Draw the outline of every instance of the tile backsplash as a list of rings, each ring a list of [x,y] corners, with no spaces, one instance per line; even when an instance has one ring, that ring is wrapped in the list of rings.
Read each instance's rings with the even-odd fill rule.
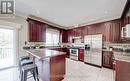
[[[126,44],[122,43],[110,43],[108,44],[109,43],[103,45],[105,46],[102,47],[106,48],[110,47],[117,48],[126,48],[130,49],[130,43],[124,43]]]

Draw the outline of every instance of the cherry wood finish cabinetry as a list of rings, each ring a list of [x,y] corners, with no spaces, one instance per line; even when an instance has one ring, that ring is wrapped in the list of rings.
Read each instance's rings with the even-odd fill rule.
[[[37,58],[35,58],[35,64],[37,65],[38,69],[39,76],[42,80],[43,81],[61,81],[64,77],[66,68],[65,70],[65,66],[66,62],[65,59],[65,55],[61,55],[57,56],[48,58],[42,59],[41,60]]]
[[[59,51],[66,52],[66,57],[69,58],[70,54],[69,48],[54,48],[50,50],[55,50]]]
[[[79,61],[84,61],[84,49],[79,49]]]
[[[72,34],[72,30],[68,30],[68,43],[72,43],[72,39],[73,35]]]
[[[127,62],[116,60],[115,71],[116,69],[116,81],[130,81],[130,63],[128,62]]]
[[[102,62],[103,61],[102,63],[103,67],[111,68],[112,70],[113,66],[113,52],[111,51],[103,51],[103,56],[102,54],[103,58]]]
[[[65,67],[66,62],[65,59],[65,55],[62,55],[58,56],[50,58],[50,73],[51,77],[50,75],[50,81],[62,81],[62,79],[64,79],[65,72],[66,68],[65,70],[66,65]]]
[[[129,17],[124,17],[122,21],[122,27],[128,24],[130,24],[130,17],[128,16]]]
[[[67,54],[66,55],[67,58],[71,57],[70,56],[70,48],[67,48],[66,51]]]
[[[116,20],[114,21],[108,22],[104,24],[106,28],[105,33],[106,31],[105,36],[105,40],[103,41],[114,43],[121,42],[121,21],[120,20]]]
[[[46,27],[47,25],[41,22],[36,21],[31,19],[27,19],[28,23],[29,31],[29,42],[45,42],[46,40]]]
[[[102,34],[103,36],[103,41],[105,42],[112,43],[116,43],[121,41],[121,31],[122,23],[120,19],[115,20],[96,24],[95,24],[81,27],[68,30],[69,32],[68,33],[68,37],[69,41],[68,42],[72,43],[72,37],[74,37],[81,36],[82,40],[82,44],[84,41],[84,36],[87,35]]]
[[[62,43],[68,43],[68,31],[66,30],[62,30],[61,28],[60,32],[60,36],[62,39]]]

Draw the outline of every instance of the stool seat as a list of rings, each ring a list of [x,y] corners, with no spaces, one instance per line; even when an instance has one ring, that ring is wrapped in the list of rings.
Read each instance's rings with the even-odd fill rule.
[[[22,69],[23,70],[25,71],[30,70],[37,67],[36,64],[28,64],[30,65],[23,66]]]
[[[31,60],[25,60],[21,61],[21,64],[19,65],[24,66],[29,64],[33,64],[33,61]]]
[[[31,59],[30,58],[29,56],[22,56],[21,58],[20,56],[20,61],[27,60]]]

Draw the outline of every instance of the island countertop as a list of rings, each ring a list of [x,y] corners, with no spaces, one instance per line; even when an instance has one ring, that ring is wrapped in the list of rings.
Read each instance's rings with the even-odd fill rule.
[[[42,59],[56,56],[61,55],[67,54],[64,52],[58,51],[47,49],[27,49],[29,50],[25,50],[25,51],[39,59]]]

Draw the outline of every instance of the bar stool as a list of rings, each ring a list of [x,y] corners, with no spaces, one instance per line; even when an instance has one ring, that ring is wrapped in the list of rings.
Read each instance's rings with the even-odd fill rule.
[[[22,66],[29,65],[29,64],[33,64],[33,62],[34,61],[30,60],[29,56],[24,56],[20,58],[19,63],[20,76],[19,76],[21,79],[22,67]]]
[[[21,62],[24,60],[29,60],[30,59],[29,56],[22,56],[21,58],[20,56],[19,63],[19,70],[21,66]]]
[[[31,72],[33,75],[35,81],[39,81],[38,74],[38,72],[36,64],[28,64],[30,65],[26,65],[22,67],[22,68],[21,81],[27,81],[27,76],[28,72]]]

